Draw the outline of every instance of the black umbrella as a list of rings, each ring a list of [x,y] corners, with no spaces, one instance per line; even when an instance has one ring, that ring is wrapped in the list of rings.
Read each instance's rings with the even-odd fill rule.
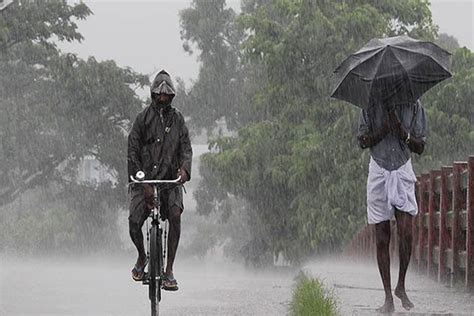
[[[364,47],[344,60],[335,71],[337,78],[337,84],[331,96],[354,104],[361,108],[366,109],[375,104],[385,104],[387,107],[398,104],[412,103],[419,99],[425,92],[438,83],[452,75],[448,70],[450,53],[431,42],[419,41],[406,36],[399,36],[387,38],[370,40]]]

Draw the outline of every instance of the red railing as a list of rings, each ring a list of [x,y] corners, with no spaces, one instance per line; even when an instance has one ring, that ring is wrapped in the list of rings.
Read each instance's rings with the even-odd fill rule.
[[[467,162],[456,162],[451,166],[431,171],[418,177],[416,185],[416,194],[420,213],[413,219],[413,244],[412,263],[418,271],[436,279],[441,282],[453,285],[462,282],[467,289],[474,290],[474,156],[470,156]],[[352,256],[375,257],[375,234],[374,225],[367,225],[358,232],[349,244],[345,252]],[[398,258],[398,237],[396,233],[396,222],[391,221],[392,239],[390,246],[391,258]]]

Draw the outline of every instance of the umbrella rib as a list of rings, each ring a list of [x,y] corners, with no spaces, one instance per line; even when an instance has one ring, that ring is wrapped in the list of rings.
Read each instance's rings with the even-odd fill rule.
[[[367,62],[368,62],[372,61],[370,59],[375,57],[377,54],[382,53],[382,57],[380,57],[380,59],[377,65],[377,69],[379,66],[383,59],[383,55],[385,54],[386,50],[383,46],[379,51],[368,58],[362,62],[354,66],[350,71],[353,75],[358,77],[366,79],[365,78],[353,72],[357,67],[361,66]],[[374,78],[370,78],[370,80],[372,80],[376,77],[377,77],[378,72],[376,72]]]
[[[363,60],[359,61],[356,65],[351,68],[348,68],[348,70],[346,72],[337,83],[331,94],[332,97],[336,92],[339,87],[346,78],[349,73],[351,73],[356,76],[358,76],[356,74],[352,73],[352,71],[361,65],[367,62],[372,58],[378,54],[383,50],[383,46],[382,48],[378,48],[378,52],[376,52],[373,54],[368,56]],[[334,72],[338,71],[342,64],[334,71]],[[356,56],[356,54],[352,54],[351,56]],[[342,62],[344,63],[348,58]]]
[[[447,73],[451,74],[448,69],[445,68],[440,62],[436,60],[431,56],[427,54],[410,49],[403,47],[397,46],[393,46],[394,48],[405,51],[415,54],[423,55],[424,56],[430,59],[437,64],[441,66]]]
[[[379,53],[384,51],[384,48],[382,47],[383,48],[379,48],[378,51],[373,54],[369,56],[364,60],[359,62],[359,63],[352,67],[349,72],[353,72],[356,68],[370,61],[370,59],[375,57]],[[354,73],[353,74],[359,77],[361,77]],[[380,65],[380,62],[379,63]]]
[[[398,58],[397,54],[396,54],[392,52],[392,54],[395,59],[399,64],[403,72],[405,73],[406,77],[409,81],[410,83],[410,77],[406,69],[404,68],[402,63]],[[415,96],[412,85],[410,84],[407,85],[411,88],[410,89],[411,95],[414,100]],[[396,48],[398,47],[393,47]]]
[[[385,49],[381,50],[382,54],[382,55],[379,60],[376,67],[377,67],[377,70],[375,74],[374,78],[376,78],[378,73],[380,70],[380,65],[382,61],[384,56],[387,51],[388,50]],[[369,94],[368,92],[369,100],[369,104],[370,102],[370,97],[372,94],[372,90],[374,85],[374,81],[376,80],[371,80],[370,85]]]
[[[379,51],[385,48],[383,47],[385,46],[381,46],[379,47],[375,47],[370,49],[364,50],[360,50],[356,52],[349,55],[348,57],[355,56],[362,54],[370,53],[371,52]]]
[[[352,66],[352,68],[348,67],[349,70],[345,71],[348,73],[352,71],[357,67],[362,64],[368,61],[372,58],[382,50],[383,50],[383,46],[382,48],[378,48],[377,50],[373,50],[370,55],[366,56],[365,59],[362,59],[358,61],[356,65]],[[339,71],[341,67],[349,58],[354,57],[356,57],[360,54],[355,53],[353,54],[352,54],[343,61],[334,71],[334,73],[340,72]],[[344,75],[344,76],[345,77],[347,74]]]

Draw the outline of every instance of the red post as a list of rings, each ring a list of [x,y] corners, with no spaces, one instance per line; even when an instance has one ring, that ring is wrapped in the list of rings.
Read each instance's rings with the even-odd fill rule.
[[[362,237],[362,252],[361,252],[364,257],[366,256],[367,250],[366,252],[367,244],[367,233],[366,229],[367,227],[368,226],[364,227]]]
[[[425,198],[425,194],[427,190],[427,187],[429,179],[429,174],[422,174],[421,178],[419,200],[418,229],[418,256],[419,270],[422,271],[426,269],[425,257],[424,253],[424,249],[427,242],[426,230],[424,224],[424,219],[427,208],[427,202]]]
[[[428,241],[427,264],[427,272],[429,276],[433,276],[437,275],[436,267],[437,263],[433,262],[435,243],[436,245],[436,234],[435,223],[437,207],[437,195],[435,191],[435,187],[436,177],[441,176],[441,171],[435,170],[431,170],[429,177],[429,195],[428,210],[429,214],[428,221]]]
[[[373,244],[374,242],[372,234],[372,229],[371,225],[367,225],[367,229],[366,227],[368,237],[368,241],[367,258],[369,258],[370,259],[372,255]]]
[[[466,167],[467,163],[465,162],[454,162],[453,167],[453,177],[452,181],[453,193],[453,215],[452,219],[451,240],[452,259],[450,264],[451,270],[451,278],[450,282],[452,287],[457,280],[458,280],[460,275],[459,256],[460,243],[462,242],[460,237],[461,233],[460,218],[460,214],[463,202],[463,194],[461,186],[461,174]]]
[[[412,257],[414,261],[413,266],[417,268],[418,268],[420,263],[419,262],[418,250],[417,245],[418,247],[419,228],[418,226],[419,220],[419,213],[417,216],[413,217],[412,228]],[[421,186],[421,178],[422,177],[418,176],[417,181],[415,185],[415,193],[418,206],[418,210],[420,210],[420,206]]]
[[[364,230],[365,249],[364,250],[364,257],[368,257],[367,256],[369,253],[370,240],[369,241],[370,234],[369,236],[368,226],[366,226]]]
[[[357,256],[360,257],[361,255],[361,243],[360,230],[357,236],[355,247],[355,251]]]
[[[450,209],[451,203],[449,196],[448,187],[447,185],[448,177],[452,172],[453,168],[444,166],[441,170],[440,197],[440,214],[439,237],[439,242],[438,281],[443,282],[447,280],[447,256],[446,251],[448,247],[448,242],[449,234],[448,236],[447,218],[448,210]]]
[[[468,169],[467,192],[467,202],[466,206],[467,214],[466,247],[467,254],[466,259],[466,276],[465,280],[466,288],[470,290],[474,290],[474,156],[470,156],[468,162]]]
[[[412,220],[412,248],[411,257],[414,261],[413,265],[416,265],[416,267],[418,263],[418,259],[416,255],[416,248],[418,236],[417,224],[418,222],[418,216],[414,216]]]
[[[370,225],[369,229],[370,233],[371,245],[370,256],[372,260],[375,259],[376,259],[376,246],[375,229],[375,225]]]
[[[370,225],[366,225],[365,229],[366,235],[366,241],[367,241],[366,245],[366,249],[365,256],[366,258],[370,257],[371,251],[371,246],[372,242],[370,234]]]

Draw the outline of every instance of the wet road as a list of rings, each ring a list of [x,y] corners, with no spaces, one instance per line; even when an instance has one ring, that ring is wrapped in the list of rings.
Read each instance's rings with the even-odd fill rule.
[[[314,276],[320,277],[328,288],[332,288],[338,297],[342,315],[377,315],[375,309],[384,303],[384,294],[382,284],[375,263],[350,261],[333,258],[319,261],[306,265],[305,270]],[[446,287],[423,276],[419,276],[409,270],[406,281],[407,294],[415,305],[415,308],[408,312],[403,309],[398,299],[394,297],[396,312],[392,315],[474,315],[474,294],[468,294],[460,290],[456,290]],[[398,268],[394,265],[391,270],[392,287],[396,286],[396,280],[398,276]]]
[[[45,260],[34,259],[23,262],[16,260],[2,260],[0,267],[0,315],[144,315],[149,315],[149,305],[147,288],[139,283],[134,283],[129,276],[130,263],[122,258],[113,260],[82,259],[74,260],[61,260],[56,263],[49,259]],[[293,279],[289,273],[279,273],[273,272],[257,273],[246,271],[242,267],[226,262],[209,264],[188,261],[177,263],[175,273],[181,289],[177,292],[165,292],[161,309],[161,315],[286,315]]]
[[[146,287],[132,281],[129,276],[130,264],[124,257],[111,259],[63,259],[54,261],[50,259],[19,260],[1,259],[0,266],[0,315],[149,315],[149,304]],[[162,315],[287,315],[295,274],[288,272],[253,272],[245,270],[241,266],[225,261],[211,263],[207,260],[202,262],[196,261],[182,261],[177,263],[176,272],[180,287],[178,292],[165,292],[161,308]],[[370,263],[350,262],[337,259],[326,259],[306,265],[304,270],[323,280],[327,287],[333,289],[339,300],[341,315],[376,315],[375,309],[382,303],[384,297],[376,266]],[[410,313],[403,310],[399,301],[395,299],[396,315],[474,315],[474,295],[448,288],[410,271],[407,278],[408,294],[416,306]],[[392,267],[392,281],[397,276],[398,270]]]

